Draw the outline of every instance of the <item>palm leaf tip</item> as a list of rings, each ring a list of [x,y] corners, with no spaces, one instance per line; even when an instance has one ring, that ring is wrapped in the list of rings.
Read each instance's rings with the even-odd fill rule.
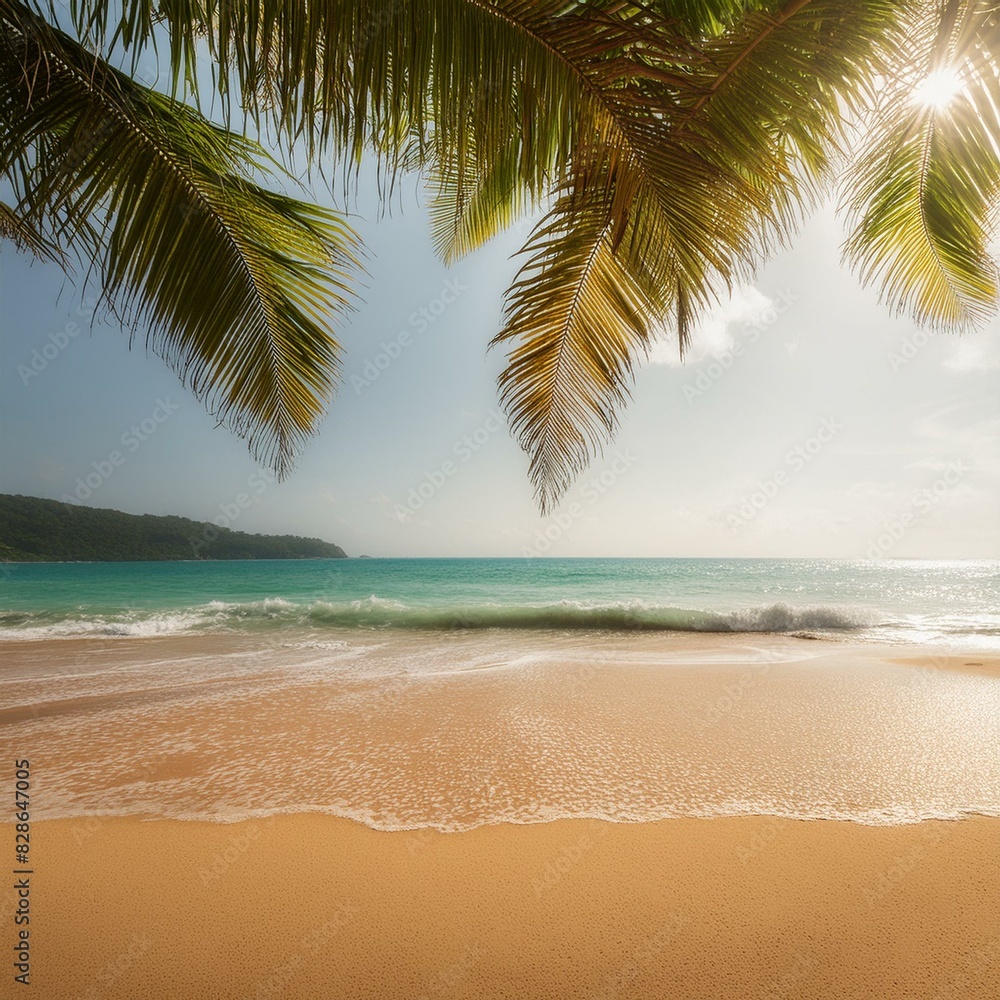
[[[66,264],[65,256],[57,244],[28,219],[5,203],[0,201],[0,239],[10,240],[18,250],[38,258]]]
[[[589,462],[614,436],[620,408],[626,404],[635,363],[649,350],[654,326],[669,306],[657,271],[644,271],[640,262],[613,250],[613,232],[599,196],[588,202],[569,196],[562,198],[538,227],[523,252],[527,258],[508,294],[503,328],[492,343],[509,345],[508,364],[499,379],[501,405],[509,416],[511,429],[530,457],[529,472],[542,512],[551,511]]]

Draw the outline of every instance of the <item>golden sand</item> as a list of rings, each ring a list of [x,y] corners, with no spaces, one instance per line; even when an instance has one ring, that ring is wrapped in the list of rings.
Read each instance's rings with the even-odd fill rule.
[[[752,818],[665,821],[636,825],[570,820],[532,826],[497,826],[446,835],[429,831],[381,833],[332,816],[296,815],[234,824],[96,818],[35,823],[31,939],[33,997],[57,998],[353,998],[458,1000],[462,998],[699,998],[993,1000],[1000,995],[1000,821],[982,818],[894,827]]]
[[[1000,657],[990,654],[978,654],[973,652],[961,655],[951,654],[944,654],[936,656],[923,655],[895,656],[890,657],[892,662],[920,670],[946,669],[964,673],[995,678],[1000,678]]]

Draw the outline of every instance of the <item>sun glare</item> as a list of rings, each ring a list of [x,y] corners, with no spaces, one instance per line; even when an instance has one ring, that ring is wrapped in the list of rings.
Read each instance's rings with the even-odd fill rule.
[[[947,106],[962,88],[962,80],[958,70],[951,68],[945,68],[931,73],[920,83],[914,89],[913,99],[916,103],[938,109],[942,109]]]

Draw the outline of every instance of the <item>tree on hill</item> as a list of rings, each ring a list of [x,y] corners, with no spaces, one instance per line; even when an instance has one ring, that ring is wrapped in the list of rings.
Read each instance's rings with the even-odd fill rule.
[[[345,554],[339,546],[314,538],[249,534],[210,523],[197,522],[177,516],[135,515],[114,510],[83,507],[52,500],[18,495],[0,495],[0,561],[126,561],[149,560],[343,558]]]

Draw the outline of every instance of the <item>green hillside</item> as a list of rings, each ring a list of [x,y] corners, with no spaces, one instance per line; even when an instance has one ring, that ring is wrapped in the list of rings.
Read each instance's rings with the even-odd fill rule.
[[[176,516],[134,515],[108,509],[94,509],[52,500],[16,495],[0,495],[0,561],[116,561],[213,559],[347,558],[340,546],[314,538],[250,534]]]

